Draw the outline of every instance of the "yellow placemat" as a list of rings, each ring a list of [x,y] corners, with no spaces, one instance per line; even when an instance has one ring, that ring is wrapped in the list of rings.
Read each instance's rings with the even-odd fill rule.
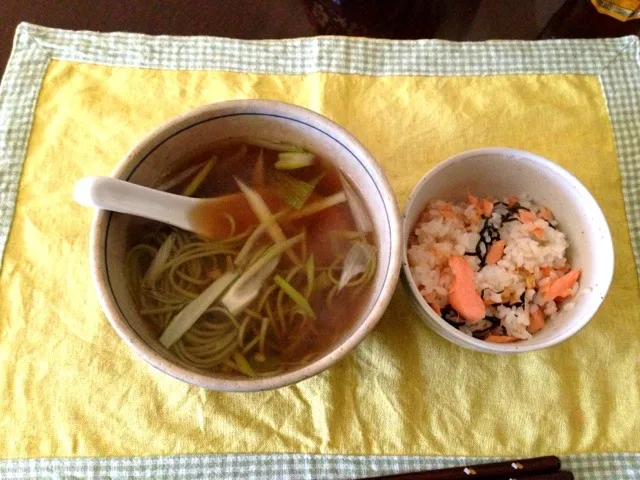
[[[305,74],[255,73],[240,71],[137,68],[49,58],[39,92],[0,276],[0,458],[284,452],[336,454],[489,455],[530,455],[550,453],[640,452],[640,362],[638,281],[626,217],[612,124],[599,75],[560,72],[480,75],[425,75],[318,72]],[[411,310],[402,291],[398,290],[377,329],[349,356],[328,371],[299,384],[275,391],[247,394],[215,393],[192,387],[157,372],[129,351],[102,315],[90,279],[87,250],[91,212],[71,202],[74,181],[85,175],[107,175],[127,150],[146,132],[174,115],[205,103],[238,98],[276,99],[309,107],[340,123],[362,141],[384,167],[402,207],[411,188],[422,175],[441,160],[460,151],[485,146],[508,146],[532,151],[554,160],[577,176],[595,196],[610,223],[617,255],[612,290],[596,317],[577,336],[548,350],[515,356],[495,356],[468,351],[447,342],[425,327]],[[417,48],[418,43],[406,43],[402,48]]]

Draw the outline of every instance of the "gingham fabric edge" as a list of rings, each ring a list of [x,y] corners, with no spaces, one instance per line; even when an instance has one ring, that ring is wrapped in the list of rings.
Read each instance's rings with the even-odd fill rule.
[[[635,36],[595,41],[559,39],[535,42],[521,41],[454,42],[438,40],[409,40],[405,41],[339,37],[314,37],[283,40],[246,40],[212,37],[153,36],[120,32],[108,33],[67,31],[23,23],[17,29],[24,31],[57,59],[115,66],[162,69],[199,70],[219,70],[274,74],[307,74],[317,72],[328,72],[370,75],[433,75],[448,76],[541,73],[565,73],[596,74],[631,43],[635,41]]]
[[[49,53],[35,43],[24,29],[18,29],[15,36],[13,50],[0,85],[0,267],[13,217],[19,182],[40,87],[50,59]]]
[[[36,103],[41,83],[51,58],[93,63],[148,68],[187,69],[215,69],[290,74],[320,71],[384,75],[479,75],[529,73],[571,73],[600,75],[609,107],[620,158],[625,197],[636,258],[640,245],[640,227],[638,138],[633,138],[638,129],[639,42],[635,37],[597,41],[569,40],[530,44],[523,42],[489,42],[471,45],[437,41],[405,42],[419,52],[414,62],[403,58],[386,68],[384,62],[399,54],[397,43],[356,38],[357,48],[353,52],[348,39],[324,37],[286,41],[244,41],[199,37],[154,37],[132,34],[97,34],[89,32],[72,32],[23,24],[17,29],[13,52],[0,87],[0,261],[3,252],[15,205],[15,199]],[[439,468],[496,459],[451,457],[357,456],[288,454],[268,455],[228,455],[107,458],[0,460],[0,478],[7,479],[83,477],[88,478],[235,478],[240,471],[246,479],[286,478],[311,479],[352,477],[429,468]],[[613,453],[565,456],[564,463],[580,479],[640,479],[640,453]],[[274,70],[270,66],[271,57],[261,61],[253,57],[248,67],[238,63],[239,55],[222,52],[226,43],[239,46],[240,51],[253,50],[254,57],[259,57],[260,49],[283,56],[302,51],[315,55],[316,63],[292,66],[286,61],[277,62]],[[214,57],[192,63],[179,55],[209,53]],[[428,63],[441,55],[450,55],[453,61],[444,66],[438,62]],[[165,59],[163,51],[175,41],[183,43]],[[342,53],[344,57],[323,57],[322,49]],[[370,56],[379,46],[384,51],[380,57]],[[481,47],[489,47],[489,57],[482,54]],[[141,39],[145,45],[130,51]],[[528,62],[543,61],[537,68]],[[554,46],[558,49],[550,53],[544,50]],[[210,43],[203,51],[199,43]],[[621,94],[630,91],[631,96],[626,99]],[[565,57],[580,57],[567,61],[561,61]],[[628,98],[635,102],[629,109]]]
[[[637,273],[640,277],[640,42],[636,41],[630,43],[624,51],[610,62],[599,74],[604,94],[607,102],[612,128],[614,133],[617,153],[622,183],[622,189],[631,241],[636,263]]]
[[[65,458],[10,460],[0,462],[0,479],[11,480],[60,478],[109,479],[152,479],[169,478],[179,480],[212,478],[223,480],[241,478],[245,480],[287,479],[306,480],[352,479],[373,476],[506,460],[506,458],[470,457],[396,456],[284,454],[230,455],[187,455],[115,458]],[[640,454],[628,453],[608,453],[561,456],[562,468],[573,472],[577,480],[615,479],[620,480],[640,480]]]

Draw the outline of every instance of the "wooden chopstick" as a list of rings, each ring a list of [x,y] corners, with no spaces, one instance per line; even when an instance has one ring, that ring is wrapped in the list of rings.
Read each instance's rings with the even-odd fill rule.
[[[551,480],[566,480],[573,479],[573,475],[569,472],[559,472],[561,464],[559,458],[555,456],[540,457],[495,463],[482,464],[427,471],[364,478],[359,480],[475,480],[490,479],[495,480],[501,479]]]
[[[568,471],[555,471],[557,472],[535,474],[533,475],[518,475],[491,477],[484,477],[487,479],[491,478],[493,480],[574,480],[574,475]],[[411,477],[403,477],[408,480],[431,480],[436,477],[428,477],[424,475],[430,472],[421,472],[423,473],[417,472]],[[394,480],[399,477],[393,476],[372,477],[370,478],[377,480]],[[442,477],[442,480],[449,480],[449,478],[458,478],[456,477]],[[473,480],[474,476],[467,476],[466,479]],[[363,480],[370,480],[368,479],[360,479]]]

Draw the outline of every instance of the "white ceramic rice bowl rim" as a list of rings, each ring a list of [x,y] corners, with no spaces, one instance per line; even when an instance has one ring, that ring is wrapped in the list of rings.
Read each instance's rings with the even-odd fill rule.
[[[334,139],[343,143],[369,173],[374,181],[386,210],[391,236],[388,240],[390,244],[389,263],[383,285],[373,307],[364,321],[336,348],[328,354],[300,369],[267,378],[228,378],[214,377],[198,373],[176,364],[153,349],[139,336],[122,314],[108,284],[105,254],[106,229],[111,213],[99,210],[95,212],[90,231],[90,266],[94,285],[102,308],[112,326],[129,347],[146,362],[163,373],[185,382],[211,390],[234,392],[248,392],[275,389],[302,381],[326,370],[353,350],[375,327],[385,311],[398,282],[401,263],[401,238],[400,215],[395,196],[383,170],[364,146],[352,135],[336,123],[317,113],[302,107],[277,101],[265,100],[234,100],[205,105],[188,111],[161,124],[137,143],[118,164],[111,175],[116,178],[125,178],[142,154],[160,144],[172,135],[208,117],[233,112],[286,115],[314,123],[310,126],[330,134]]]
[[[541,156],[527,151],[503,147],[486,147],[462,152],[446,159],[425,174],[416,185],[409,196],[402,214],[403,226],[402,266],[401,277],[403,286],[410,298],[410,303],[427,326],[444,338],[460,346],[485,353],[501,353],[506,354],[530,352],[544,349],[565,341],[586,326],[595,314],[604,300],[612,282],[614,270],[614,253],[612,237],[605,216],[596,201],[586,187],[573,175],[555,163]],[[424,208],[424,205],[416,207],[416,199],[421,191],[428,186],[429,182],[443,170],[455,163],[463,162],[467,159],[486,155],[515,156],[540,166],[559,176],[569,186],[574,188],[591,201],[597,210],[592,212],[605,235],[607,240],[603,250],[598,253],[605,258],[605,271],[600,272],[603,278],[601,296],[593,296],[597,300],[592,300],[587,311],[577,320],[572,319],[570,328],[540,344],[533,345],[522,342],[500,344],[487,342],[467,335],[445,322],[428,304],[419,291],[412,277],[408,261],[408,240],[405,236],[405,225],[410,212],[415,208]],[[409,231],[413,226],[409,226]]]

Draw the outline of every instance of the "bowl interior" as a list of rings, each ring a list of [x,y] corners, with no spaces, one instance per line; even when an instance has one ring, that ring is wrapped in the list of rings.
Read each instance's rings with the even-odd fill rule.
[[[605,219],[599,207],[587,189],[574,177],[557,165],[536,155],[527,152],[503,148],[494,148],[467,152],[442,163],[423,178],[414,189],[406,205],[403,222],[403,272],[405,283],[413,295],[412,302],[420,310],[425,321],[439,333],[458,344],[485,351],[515,352],[533,350],[546,347],[568,338],[585,325],[596,311],[605,296],[611,281],[613,270],[613,250],[611,236]],[[591,292],[578,298],[575,308],[561,313],[530,340],[509,344],[493,344],[467,336],[442,320],[427,304],[420,294],[412,279],[407,261],[406,243],[422,211],[430,200],[442,199],[458,201],[466,199],[467,190],[478,196],[505,197],[511,195],[528,195],[535,201],[551,208],[569,242],[568,256],[573,267],[582,267],[581,288],[587,288]]]
[[[263,107],[233,105],[227,108],[201,109],[190,115],[181,117],[155,131],[135,148],[114,172],[114,176],[145,186],[154,186],[164,174],[179,167],[212,144],[232,137],[253,136],[293,143],[320,154],[338,166],[357,186],[369,207],[375,226],[375,238],[379,248],[379,267],[373,282],[372,293],[359,318],[338,344],[311,365],[283,375],[276,382],[271,379],[238,379],[199,370],[183,363],[159,343],[139,314],[127,289],[124,270],[125,256],[128,245],[127,236],[131,226],[144,220],[122,214],[98,213],[96,249],[103,248],[104,271],[100,271],[103,300],[108,305],[107,312],[121,335],[148,361],[158,368],[180,378],[206,387],[233,390],[247,390],[273,388],[308,377],[326,368],[355,346],[375,324],[385,308],[397,279],[400,261],[399,223],[396,204],[383,173],[365,149],[347,133],[324,118],[303,109],[292,109],[286,106],[275,109],[271,104]],[[211,383],[210,379],[228,379],[227,383]]]

